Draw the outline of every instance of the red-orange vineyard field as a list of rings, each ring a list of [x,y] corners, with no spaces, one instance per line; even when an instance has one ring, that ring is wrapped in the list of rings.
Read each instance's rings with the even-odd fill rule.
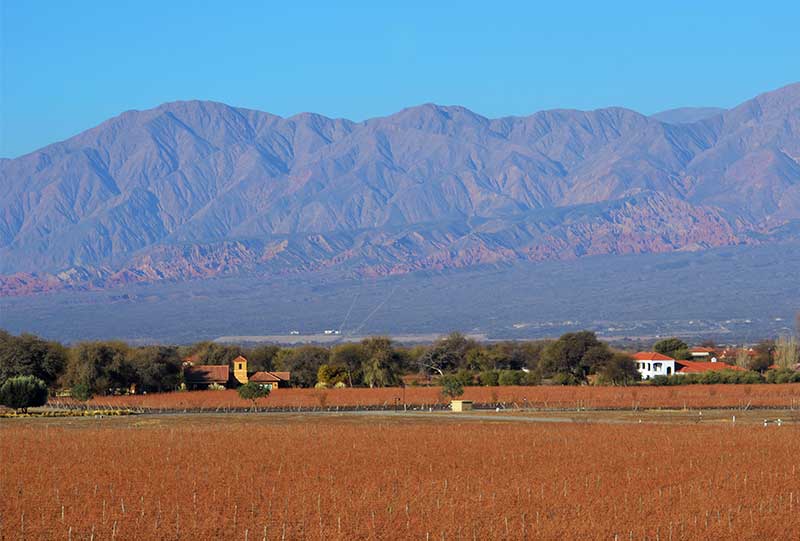
[[[324,417],[278,415],[185,416],[59,420],[8,420],[0,423],[0,539],[152,539],[319,540],[396,539],[439,540],[537,539],[668,540],[705,539],[797,539],[800,528],[800,427],[669,425],[542,424],[356,417]]]
[[[769,407],[800,408],[800,384],[760,385],[695,385],[664,387],[637,386],[633,387],[608,387],[596,386],[467,387],[462,398],[484,404],[502,403],[508,406],[548,409],[563,409],[584,408],[589,409],[612,408],[628,409],[645,408],[718,408]],[[426,406],[445,403],[439,387],[407,387],[366,389],[352,388],[324,390],[310,389],[277,389],[268,398],[258,400],[259,407],[281,407],[330,408],[352,406],[379,406],[392,407],[396,404],[418,406]],[[113,397],[96,397],[89,404],[119,407],[134,407],[180,409],[248,408],[253,404],[239,398],[234,390],[220,391],[200,391]]]

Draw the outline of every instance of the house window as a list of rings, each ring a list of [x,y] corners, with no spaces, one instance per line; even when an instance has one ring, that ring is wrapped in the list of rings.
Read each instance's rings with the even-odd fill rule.
[[[656,371],[660,371],[662,366],[662,364],[660,363],[654,363],[653,366],[653,370]]]

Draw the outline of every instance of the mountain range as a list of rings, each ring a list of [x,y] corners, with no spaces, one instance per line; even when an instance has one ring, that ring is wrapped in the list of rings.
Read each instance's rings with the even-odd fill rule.
[[[522,261],[569,260],[596,255],[660,253],[747,244],[757,245],[800,239],[800,86],[800,82],[758,96],[731,109],[682,109],[646,116],[619,106],[591,111],[549,110],[523,117],[485,118],[463,107],[427,104],[359,123],[307,113],[286,118],[209,101],[171,102],[146,111],[128,111],[74,137],[18,158],[0,160],[0,296],[14,296],[64,289],[93,289],[140,282],[178,281],[226,275],[267,276],[330,271],[349,276],[380,276]]]

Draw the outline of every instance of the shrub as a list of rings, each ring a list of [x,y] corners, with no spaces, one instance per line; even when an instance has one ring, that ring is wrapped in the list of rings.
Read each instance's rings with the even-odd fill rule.
[[[499,372],[498,381],[499,386],[509,386],[520,385],[522,381],[524,373],[522,371],[512,370],[503,370]]]
[[[800,382],[800,373],[790,369],[774,369],[766,372],[765,379],[767,383],[789,383]]]
[[[764,382],[764,378],[760,373],[753,371],[748,371],[741,374],[740,379],[740,383],[749,384],[755,384]]]
[[[487,370],[481,372],[478,376],[481,385],[486,386],[498,386],[499,372],[496,370]]]
[[[249,382],[237,388],[238,395],[243,399],[252,401],[254,406],[259,398],[263,398],[269,396],[270,392],[270,387],[254,382]]]
[[[36,407],[46,404],[48,396],[48,389],[44,381],[33,376],[17,376],[6,380],[0,388],[0,404],[24,412],[30,407]]]
[[[541,383],[541,375],[537,372],[531,371],[529,372],[524,372],[522,378],[521,384],[529,386],[540,385]]]
[[[567,373],[558,373],[553,376],[552,381],[553,385],[576,385],[580,383],[578,379],[574,375]]]
[[[473,384],[475,376],[473,372],[469,370],[463,369],[459,369],[453,376],[464,386],[469,386]]]
[[[73,386],[70,390],[70,396],[80,401],[84,402],[89,400],[93,395],[91,389],[89,385],[85,383],[80,383]]]
[[[701,374],[699,379],[700,383],[707,384],[714,384],[723,383],[723,375],[719,372],[708,371]]]

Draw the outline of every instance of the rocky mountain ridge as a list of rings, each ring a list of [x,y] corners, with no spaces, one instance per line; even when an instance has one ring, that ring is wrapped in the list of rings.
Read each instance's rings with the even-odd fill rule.
[[[174,102],[146,111],[129,111],[75,137],[0,164],[0,295],[17,295],[67,288],[106,287],[140,281],[181,280],[239,273],[271,275],[329,270],[355,275],[382,275],[528,260],[567,260],[591,255],[667,252],[800,238],[800,83],[758,96],[732,109],[691,122],[666,123],[623,108],[542,111],[526,117],[488,119],[463,108],[428,104],[358,123],[306,113],[286,118],[211,102]]]

